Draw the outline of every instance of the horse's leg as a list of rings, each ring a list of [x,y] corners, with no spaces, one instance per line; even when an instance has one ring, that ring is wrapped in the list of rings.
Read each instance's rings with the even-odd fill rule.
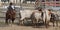
[[[8,24],[8,18],[6,18],[5,23]]]
[[[15,18],[13,18],[12,21],[13,24],[15,19]]]
[[[54,23],[55,22],[51,22],[53,23],[53,28],[55,26]]]
[[[11,23],[11,22],[10,18],[8,22]]]

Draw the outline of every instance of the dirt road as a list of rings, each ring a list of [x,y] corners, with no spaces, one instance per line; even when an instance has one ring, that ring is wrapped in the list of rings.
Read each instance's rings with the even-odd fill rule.
[[[40,26],[35,28],[34,26],[20,26],[16,24],[12,24],[6,25],[4,22],[4,18],[0,18],[0,30],[60,30],[60,22],[58,27],[53,27],[51,23],[50,26],[47,28],[44,27],[46,26]],[[19,20],[15,21],[18,22],[18,21]]]
[[[52,27],[52,26],[48,28],[43,27],[35,28],[31,26],[20,26],[14,25],[10,25],[5,27],[0,27],[0,30],[60,30],[60,27]]]

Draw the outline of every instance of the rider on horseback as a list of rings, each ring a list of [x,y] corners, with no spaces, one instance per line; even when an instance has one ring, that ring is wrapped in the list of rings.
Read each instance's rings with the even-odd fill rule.
[[[14,8],[13,3],[10,3],[8,7],[8,10],[15,10],[15,6]]]
[[[6,13],[6,21],[5,21],[8,25],[9,19],[13,21],[12,22],[13,24],[16,17],[16,13],[15,9],[13,5],[13,3],[10,3],[8,7],[8,9]]]
[[[8,11],[6,12],[10,12],[12,14],[16,12],[15,10],[15,6],[13,6],[13,3],[10,3],[8,7]]]

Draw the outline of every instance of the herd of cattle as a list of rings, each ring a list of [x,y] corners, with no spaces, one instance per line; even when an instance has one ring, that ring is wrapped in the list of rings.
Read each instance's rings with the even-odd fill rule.
[[[33,25],[37,26],[38,24],[37,23],[43,22],[46,26],[47,28],[49,26],[49,22],[52,22],[53,23],[53,27],[55,22],[56,22],[56,26],[58,26],[59,17],[57,13],[56,12],[52,12],[52,11],[48,9],[43,9],[45,10],[21,10],[19,14],[19,18],[20,16],[19,21],[20,24],[24,24],[24,21],[26,21],[30,20],[33,24]]]

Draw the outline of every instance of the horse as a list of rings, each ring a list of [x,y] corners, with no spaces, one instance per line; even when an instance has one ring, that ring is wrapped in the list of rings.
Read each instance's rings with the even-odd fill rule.
[[[6,14],[5,23],[8,24],[11,20],[12,22],[13,24],[16,17],[16,11],[14,10],[7,10]]]

